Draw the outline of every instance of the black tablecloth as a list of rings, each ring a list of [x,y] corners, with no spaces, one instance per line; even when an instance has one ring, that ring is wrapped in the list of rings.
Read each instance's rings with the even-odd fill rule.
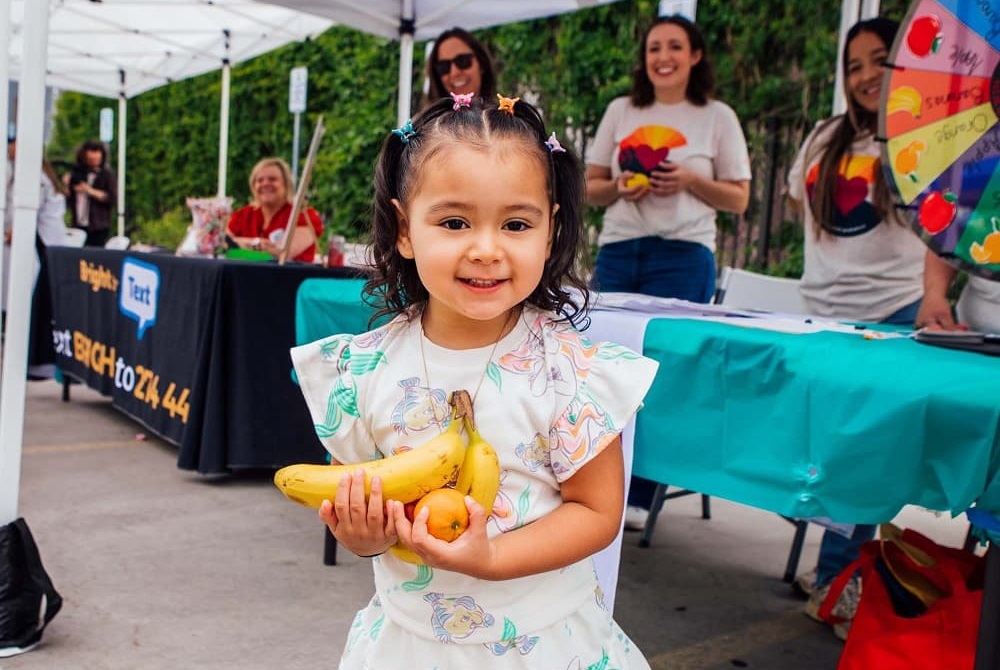
[[[115,406],[179,448],[178,466],[210,475],[242,468],[275,468],[298,462],[324,462],[325,453],[314,433],[311,419],[292,374],[288,349],[295,345],[295,296],[300,282],[309,277],[357,277],[354,269],[175,257],[171,255],[54,247],[47,250],[53,317],[53,337],[57,362],[64,373],[111,397]]]

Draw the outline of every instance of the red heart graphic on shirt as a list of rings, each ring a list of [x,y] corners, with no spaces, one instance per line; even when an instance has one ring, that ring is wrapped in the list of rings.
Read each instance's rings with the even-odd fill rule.
[[[635,156],[646,171],[650,172],[668,157],[670,149],[666,147],[655,149],[647,145],[634,146]]]
[[[868,183],[862,176],[857,176],[850,179],[845,179],[842,175],[838,175],[836,185],[834,196],[834,204],[837,210],[843,215],[847,215],[866,199],[868,192]]]

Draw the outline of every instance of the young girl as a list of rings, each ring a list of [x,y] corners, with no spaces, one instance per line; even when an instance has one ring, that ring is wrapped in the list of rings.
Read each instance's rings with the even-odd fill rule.
[[[842,58],[848,112],[820,124],[805,142],[788,176],[789,197],[803,210],[806,224],[801,292],[810,313],[837,319],[913,325],[922,296],[923,242],[894,213],[880,167],[880,146],[874,141],[885,65],[898,25],[892,20],[876,18],[856,23],[848,33]],[[829,529],[823,535],[816,572],[801,576],[798,586],[811,595],[805,612],[814,618],[833,578],[857,556],[860,545],[875,536],[875,525],[858,525],[849,539]],[[837,636],[845,639],[861,592],[856,582],[849,585],[833,614],[848,620],[833,627]]]
[[[365,289],[393,319],[383,327],[358,336],[340,335],[292,350],[296,371],[319,433],[337,462],[358,463],[420,446],[449,426],[448,392],[464,388],[472,395],[478,431],[498,450],[502,485],[491,510],[465,498],[471,519],[467,531],[450,544],[428,535],[425,512],[408,522],[400,501],[383,501],[377,477],[366,505],[361,470],[341,482],[334,501],[324,501],[319,514],[341,544],[360,556],[374,556],[376,594],[352,624],[340,668],[389,668],[648,668],[646,661],[604,608],[590,556],[612,542],[621,525],[624,481],[620,435],[651,384],[657,364],[615,344],[592,344],[573,327],[584,315],[588,292],[573,268],[582,238],[582,176],[579,161],[546,132],[537,110],[516,98],[494,101],[444,98],[386,138],[377,164],[373,228],[374,274]],[[398,541],[421,556],[426,566],[412,565],[385,551]]]

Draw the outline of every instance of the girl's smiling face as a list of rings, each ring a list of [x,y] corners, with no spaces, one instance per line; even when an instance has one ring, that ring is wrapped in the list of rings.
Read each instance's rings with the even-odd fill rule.
[[[674,98],[685,99],[692,68],[701,60],[702,55],[701,51],[692,51],[689,36],[681,26],[669,23],[664,23],[651,29],[646,39],[645,56],[646,73],[657,93],[665,92],[672,93]]]
[[[849,94],[858,105],[869,112],[877,113],[881,94],[881,88],[888,52],[887,46],[878,35],[872,32],[864,31],[857,34],[847,47],[846,85]]]
[[[440,147],[430,159],[423,162],[407,204],[396,202],[399,222],[397,249],[403,257],[415,260],[417,272],[429,295],[424,317],[424,330],[435,343],[452,348],[472,348],[492,344],[509,320],[510,313],[525,301],[539,285],[550,248],[555,207],[550,204],[545,169],[538,157],[525,148],[505,141],[500,147],[483,148],[458,145]]]

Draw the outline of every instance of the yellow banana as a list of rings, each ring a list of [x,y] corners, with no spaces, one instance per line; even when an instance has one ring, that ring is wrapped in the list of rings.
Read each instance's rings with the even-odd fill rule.
[[[465,456],[466,444],[460,432],[462,424],[455,415],[448,429],[419,447],[388,457],[357,464],[334,465],[296,464],[279,469],[275,474],[274,483],[286,497],[305,506],[318,508],[324,499],[333,500],[342,477],[362,467],[365,472],[365,495],[370,495],[372,477],[381,477],[384,498],[405,503],[415,501],[431,490],[445,486],[456,478]]]
[[[500,485],[500,467],[498,455],[490,443],[485,440],[477,430],[470,401],[468,408],[464,413],[463,420],[469,441],[464,460],[459,472],[456,488],[476,500],[486,511],[487,517],[491,514]]]

